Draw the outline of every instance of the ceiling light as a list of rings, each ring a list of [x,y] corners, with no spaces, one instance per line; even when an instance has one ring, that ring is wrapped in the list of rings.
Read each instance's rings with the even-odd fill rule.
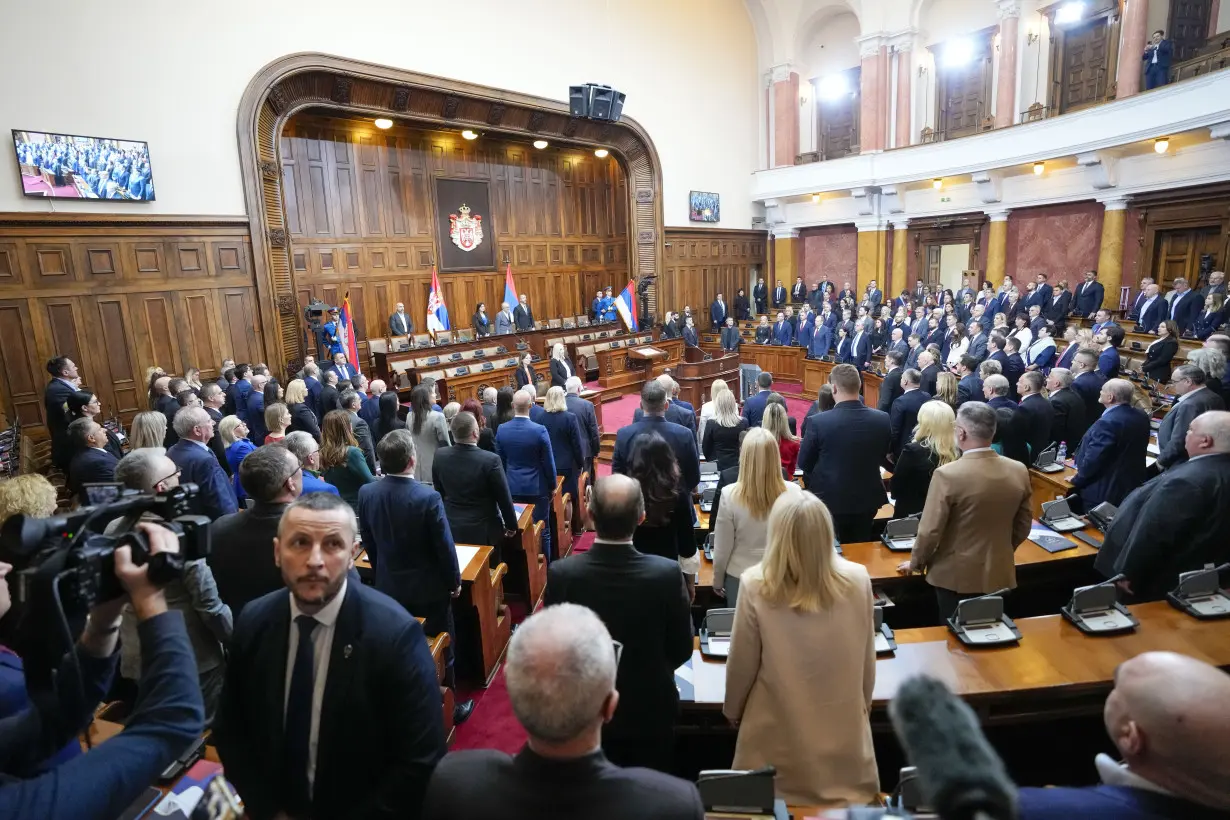
[[[843,73],[826,76],[820,79],[817,83],[816,88],[819,99],[826,101],[835,101],[851,93],[847,76]]]
[[[540,139],[533,142],[533,146],[537,149],[544,149],[548,147],[549,143],[545,140]]]
[[[609,151],[604,148],[599,148],[594,151],[594,155],[599,158],[605,158],[609,155]]]
[[[1162,154],[1167,152],[1169,145],[1169,141],[1168,137],[1163,137],[1155,140],[1154,145],[1155,153]]]
[[[393,125],[393,120],[386,118],[378,118],[373,121],[375,126],[380,129],[390,129]]]
[[[975,48],[972,40],[965,38],[957,38],[946,43],[944,48],[942,62],[945,67],[958,67],[966,65],[974,58]]]
[[[1045,167],[1045,163],[1042,161],[1038,161],[1033,164],[1033,173],[1036,175],[1040,175],[1044,173]]]
[[[1057,25],[1066,25],[1078,22],[1084,17],[1085,5],[1083,2],[1069,2],[1060,7],[1055,14],[1054,20]]]
[[[941,189],[943,184],[942,179],[937,178],[932,181],[932,187],[937,190]]]
[[[821,200],[820,194],[816,193],[811,196],[811,200],[813,204],[819,204]]]
[[[471,130],[467,129],[462,131],[462,137],[467,140],[474,140],[478,138],[478,134]]]

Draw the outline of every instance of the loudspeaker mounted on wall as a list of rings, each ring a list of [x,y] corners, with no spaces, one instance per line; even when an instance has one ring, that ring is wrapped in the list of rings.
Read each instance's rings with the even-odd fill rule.
[[[591,119],[597,121],[617,122],[621,117],[626,95],[606,85],[588,83],[583,85],[571,86],[569,90],[570,113],[572,117]]]

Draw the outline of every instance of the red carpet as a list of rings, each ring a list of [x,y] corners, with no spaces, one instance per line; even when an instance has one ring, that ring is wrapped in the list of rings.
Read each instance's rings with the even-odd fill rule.
[[[517,752],[526,741],[526,733],[517,721],[510,705],[502,664],[487,689],[473,695],[478,702],[470,718],[457,729],[451,750],[482,749],[493,749],[512,754]]]

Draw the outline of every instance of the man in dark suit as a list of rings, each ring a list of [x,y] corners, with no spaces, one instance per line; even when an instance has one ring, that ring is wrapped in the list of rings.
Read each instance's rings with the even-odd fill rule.
[[[487,387],[482,390],[480,401],[483,415],[487,427],[492,428],[496,413],[496,403],[498,394],[496,388],[491,387]]]
[[[871,319],[867,319],[857,323],[850,347],[851,363],[855,365],[859,371],[866,370],[871,358],[871,337],[870,333]]]
[[[923,404],[931,399],[931,394],[919,388],[921,377],[919,371],[911,369],[902,373],[900,381],[903,392],[892,404],[889,415],[892,437],[891,458],[894,462],[900,455],[902,449],[912,438],[917,422],[918,411]]]
[[[1158,429],[1157,440],[1160,453],[1156,461],[1159,468],[1168,469],[1187,459],[1186,441],[1188,430],[1193,421],[1205,412],[1225,410],[1224,400],[1206,386],[1206,376],[1202,369],[1194,365],[1185,364],[1173,369],[1170,386],[1179,399],[1162,420]]]
[[[856,368],[848,365],[836,365],[829,378],[836,403],[831,410],[813,415],[805,420],[798,464],[806,476],[806,486],[830,508],[838,541],[850,543],[873,540],[873,518],[887,499],[879,470],[880,462],[890,450],[892,435],[889,414],[864,406],[860,399],[861,377]]]
[[[397,302],[394,313],[390,315],[388,323],[391,336],[405,336],[413,334],[415,330],[413,320],[406,314],[403,302]]]
[[[779,311],[772,330],[772,344],[777,345],[790,346],[793,341],[793,331],[791,325],[786,320],[784,312]]]
[[[724,352],[737,352],[742,342],[742,338],[739,330],[734,326],[735,322],[733,317],[729,316],[725,318],[725,327],[722,328],[720,339],[721,343],[721,347]]]
[[[534,317],[525,294],[521,294],[518,303],[513,311],[513,316],[516,332],[522,332],[533,330],[534,326]]]
[[[723,299],[723,294],[719,292],[710,307],[711,328],[715,330],[719,330],[725,325],[728,314],[728,308]]]
[[[251,367],[245,363],[235,365],[234,373],[236,380],[227,392],[227,397],[223,411],[224,415],[235,415],[246,422],[247,408],[247,398],[251,388],[250,378],[252,374]]]
[[[78,497],[82,506],[90,504],[84,484],[89,483],[113,483],[115,470],[118,460],[115,456],[106,450],[107,439],[106,430],[92,419],[83,417],[75,420],[68,426],[68,438],[73,451],[68,470],[68,486]]]
[[[202,407],[184,407],[175,416],[175,428],[180,440],[166,452],[181,471],[180,483],[195,483],[199,486],[198,505],[200,513],[214,520],[237,510],[237,502],[232,484],[208,447],[208,443],[214,432],[214,424],[208,413]]]
[[[746,400],[743,406],[742,415],[747,421],[749,427],[755,427],[760,426],[768,399],[772,391],[773,378],[771,373],[763,371],[757,377],[758,392]]]
[[[768,290],[763,277],[759,277],[757,284],[753,288],[753,298],[757,315],[767,313],[767,308]]]
[[[459,412],[450,425],[455,445],[437,451],[432,466],[433,486],[442,498],[450,529],[456,542],[494,546],[491,562],[494,567],[500,560],[500,546],[505,536],[516,532],[517,517],[500,458],[496,454],[478,448],[479,430],[477,420],[469,412]]]
[[[929,350],[923,350],[917,357],[920,389],[929,396],[934,396],[937,389],[938,376],[941,371],[939,365],[935,360],[934,354]]]
[[[225,398],[223,390],[215,383],[208,383],[203,385],[200,392],[201,405],[214,423],[214,432],[208,444],[210,449],[218,460],[220,465],[227,474],[231,476],[231,469],[225,454],[225,447],[217,430],[217,426],[224,417],[221,411]]]
[[[787,300],[788,292],[779,279],[773,291],[772,298],[773,308],[778,309],[784,306]]]
[[[1072,371],[1064,368],[1053,368],[1047,376],[1046,384],[1049,400],[1053,410],[1052,426],[1049,439],[1056,443],[1066,443],[1068,454],[1074,454],[1087,428],[1084,400],[1071,388],[1073,381]]]
[[[957,399],[958,407],[968,401],[981,401],[983,396],[983,385],[978,373],[980,362],[975,356],[968,354],[961,358],[957,366],[957,373],[960,377],[957,390]]]
[[[970,325],[970,341],[967,351],[968,355],[974,357],[980,363],[987,357],[988,349],[988,338],[985,332],[983,323],[978,320],[973,320]]]
[[[1155,333],[1159,324],[1166,318],[1169,306],[1161,295],[1158,285],[1150,283],[1145,290],[1144,299],[1140,304],[1137,322],[1134,330],[1138,332]]]
[[[1185,333],[1202,311],[1204,300],[1201,295],[1190,288],[1185,278],[1180,277],[1173,280],[1173,290],[1169,304],[1168,317],[1176,323],[1180,334]]]
[[[904,367],[917,369],[919,367],[918,362],[918,358],[923,351],[922,340],[917,334],[911,333],[907,339],[908,352],[904,362]]]
[[[656,380],[666,392],[668,401],[664,417],[667,421],[686,428],[695,436],[697,422],[695,410],[691,405],[678,399],[680,387],[668,374],[659,375]],[[645,411],[639,406],[634,412],[633,423],[640,423],[645,416]]]
[[[1084,437],[1076,459],[1077,473],[1070,479],[1086,511],[1103,502],[1118,506],[1129,493],[1144,483],[1146,472],[1145,460],[1150,436],[1149,416],[1132,406],[1133,385],[1125,379],[1113,379],[1103,384],[1099,400],[1106,409],[1100,418],[1090,426]]]
[[[376,462],[374,440],[369,424],[361,417],[359,412],[362,407],[362,400],[356,390],[347,390],[340,395],[341,408],[348,413],[354,435],[359,447],[363,453],[369,469],[374,475],[376,471]]]
[[[1048,282],[1048,274],[1041,272],[1036,275],[1036,286],[1031,296],[1030,306],[1037,305],[1040,309],[1044,309],[1051,301],[1053,291],[1052,287]]]
[[[806,286],[801,276],[796,278],[796,281],[792,287],[791,292],[791,303],[801,303],[806,301],[807,293]]]
[[[621,428],[617,433],[612,460],[612,473],[627,473],[631,455],[633,440],[642,433],[655,432],[662,436],[670,445],[676,456],[680,470],[680,489],[694,490],[700,480],[699,459],[694,432],[687,427],[671,421],[667,416],[667,390],[660,381],[655,379],[645,383],[641,393],[641,418]]]
[[[1218,753],[1230,728],[1230,711],[1223,707],[1230,696],[1230,676],[1206,662],[1172,652],[1145,652],[1120,664],[1114,674],[1114,687],[1105,701],[1104,718],[1107,733],[1123,762],[1099,754],[1095,762],[1101,783],[1088,787],[1020,788],[1018,795],[1020,820],[1058,820],[1064,818],[1114,818],[1118,820],[1212,820],[1225,817],[1230,807],[1230,795]]]
[[[1104,298],[1104,287],[1097,279],[1097,271],[1089,270],[1084,273],[1084,280],[1076,289],[1073,301],[1073,315],[1085,317],[1092,319],[1097,310],[1101,308]]]
[[[899,353],[903,362],[909,353],[909,346],[905,338],[905,332],[904,328],[899,326],[892,329],[890,336],[890,340],[889,351],[895,351]]]
[[[44,392],[44,408],[45,420],[52,443],[52,462],[62,469],[66,469],[72,457],[72,447],[67,434],[69,421],[66,409],[67,399],[79,389],[80,381],[77,366],[69,357],[58,356],[49,360],[45,366],[51,378]]]
[[[601,750],[604,723],[609,723],[624,704],[625,691],[616,689],[617,664],[611,633],[593,610],[566,602],[539,611],[523,621],[509,643],[504,672],[513,712],[529,736],[526,745],[514,756],[494,750],[462,751],[448,755],[435,770],[424,803],[423,820],[451,820],[482,817],[537,818],[585,817],[589,820],[623,820],[650,816],[662,820],[702,820],[705,811],[693,784],[648,769],[616,767]]]
[[[877,309],[883,302],[884,296],[883,291],[877,288],[875,279],[868,284],[865,294],[865,301],[871,310]]]
[[[1020,351],[1021,343],[1019,338],[1013,336],[1005,340],[1005,360],[1003,364],[1004,371],[1003,375],[1008,379],[1010,386],[1010,394],[1014,399],[1018,398],[1017,383],[1020,377],[1026,370],[1026,366]]]
[[[363,398],[362,406],[359,412],[360,417],[367,423],[370,430],[375,430],[379,420],[379,398],[386,390],[386,385],[384,381],[379,379],[373,379],[369,384],[370,395]],[[494,402],[492,408],[492,417],[494,417]],[[494,388],[487,388],[493,392]]]
[[[330,369],[322,374],[322,386],[317,400],[319,411],[317,416],[319,423],[323,426],[324,417],[331,411],[341,408],[340,393],[337,388],[338,378],[336,371]]]
[[[1018,426],[1029,448],[1030,464],[1034,462],[1042,451],[1052,442],[1051,432],[1054,425],[1055,409],[1042,393],[1044,378],[1040,371],[1030,371],[1022,375],[1018,383],[1018,391],[1021,397],[1016,413]]]
[[[1084,420],[1086,425],[1086,430],[1101,416],[1104,408],[1100,400],[1100,394],[1106,380],[1097,370],[1098,353],[1094,349],[1082,348],[1074,355],[1071,371],[1074,377],[1070,387],[1081,399],[1085,408]]]
[[[885,365],[886,371],[880,389],[880,396],[877,408],[884,412],[889,412],[897,398],[903,394],[902,379],[904,371],[903,364],[904,358],[901,354],[890,350],[885,357]]]
[[[1176,587],[1181,573],[1219,565],[1230,559],[1230,413],[1213,409],[1195,418],[1185,437],[1185,459],[1130,493],[1121,505],[1094,564],[1107,578],[1123,573],[1136,601],[1159,600]]]
[[[600,448],[600,433],[593,403],[579,396],[583,384],[579,378],[573,376],[566,386],[566,404],[568,411],[573,413],[577,418],[581,428],[581,441],[586,468],[592,480],[595,476],[593,461]]]
[[[248,439],[258,447],[264,443],[264,439],[268,432],[265,422],[264,415],[265,406],[264,401],[264,388],[268,380],[268,376],[254,375],[252,379],[252,389],[248,395],[247,406],[247,426],[249,430]]]
[[[1003,410],[1015,416],[1018,405],[1014,400],[1008,397],[1009,387],[1006,377],[1000,374],[992,374],[985,377],[983,381],[983,398],[986,404],[993,410],[998,411]]]
[[[167,427],[164,439],[164,447],[170,447],[179,439],[173,428],[174,418],[180,407],[172,388],[173,381],[170,377],[164,376],[156,379],[153,386],[154,398],[154,405],[153,410],[164,415],[167,421]],[[248,393],[244,393],[243,407],[235,406],[231,414],[246,420],[247,412],[247,397]],[[232,396],[238,400],[239,390],[237,386],[232,392]],[[244,383],[250,390],[250,383],[246,379]],[[177,387],[183,380],[175,379]]]
[[[360,550],[352,509],[332,494],[311,493],[294,502],[283,515],[272,550],[289,591],[275,591],[249,604],[236,624],[221,703],[212,736],[229,778],[242,793],[247,814],[256,820],[278,817],[349,818],[417,818],[432,770],[446,752],[436,671],[422,626],[394,600],[347,577]]]
[[[598,536],[589,551],[557,562],[549,568],[544,604],[575,603],[590,607],[604,621],[613,639],[623,645],[616,684],[621,704],[603,735],[603,750],[615,765],[648,767],[668,772],[671,768],[673,724],[679,701],[673,671],[691,656],[693,640],[689,596],[677,562],[657,556],[641,554],[632,545],[632,537],[644,514],[644,501],[639,483],[625,475],[610,475],[594,484],[589,511]]]
[[[514,500],[534,504],[534,520],[544,522],[542,553],[548,560],[551,553],[551,531],[548,516],[556,483],[556,472],[554,456],[549,435],[545,427],[532,421],[530,417],[531,406],[535,406],[530,394],[525,391],[518,391],[513,398],[514,417],[501,424],[496,433],[496,450],[501,459]]]
[[[1142,55],[1142,61],[1144,65],[1145,85],[1146,90],[1150,90],[1166,85],[1169,81],[1169,71],[1173,54],[1173,45],[1171,41],[1164,38],[1164,30],[1158,30],[1153,33]]]
[[[348,362],[345,353],[336,353],[332,358],[332,364],[325,372],[326,374],[330,372],[334,373],[336,377],[335,385],[343,381],[353,380],[358,372],[355,367]]]

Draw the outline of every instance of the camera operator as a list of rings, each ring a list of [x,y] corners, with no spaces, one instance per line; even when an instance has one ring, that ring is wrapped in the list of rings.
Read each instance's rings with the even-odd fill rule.
[[[224,646],[230,641],[233,625],[232,611],[220,598],[212,571],[204,558],[185,561],[182,576],[167,583],[164,590],[168,608],[182,613],[195,657],[207,726],[211,723],[221,691],[225,672]],[[128,489],[147,494],[161,494],[179,486],[180,470],[161,448],[141,448],[128,453],[115,468],[115,479]],[[121,623],[120,677],[135,684],[141,679],[141,646],[136,617],[132,607],[125,606]],[[106,527],[109,534],[124,529],[129,519],[119,518]],[[159,521],[152,513],[146,513],[141,520]]]
[[[148,565],[134,565],[130,546],[121,546],[114,551],[115,576],[127,595],[95,605],[76,645],[62,661],[52,691],[31,691],[34,707],[0,721],[0,817],[78,820],[115,818],[203,731],[202,703],[196,682],[195,664],[181,614],[169,612],[163,592],[148,579]],[[115,667],[121,609],[127,600],[131,603],[139,624],[144,672],[137,704],[123,732],[90,751],[41,776],[26,780],[13,779],[26,765],[44,760],[84,728],[108,689]],[[159,525],[143,523],[136,525],[148,541],[151,554],[178,552],[177,535]],[[0,584],[0,618],[11,607],[7,582]]]

